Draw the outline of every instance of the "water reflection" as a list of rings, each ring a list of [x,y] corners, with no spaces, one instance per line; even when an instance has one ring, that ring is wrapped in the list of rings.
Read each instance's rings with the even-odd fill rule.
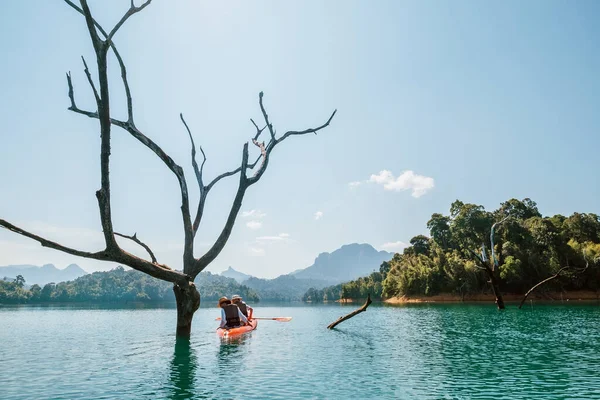
[[[228,368],[241,363],[245,353],[244,348],[244,344],[246,343],[247,339],[244,334],[240,336],[233,338],[221,339],[221,341],[217,357],[220,367]]]
[[[171,399],[188,399],[193,397],[194,387],[194,380],[196,372],[198,360],[195,351],[191,346],[189,338],[176,337],[174,353],[171,363],[170,376],[170,380],[172,392],[169,397]]]
[[[349,345],[357,349],[361,349],[367,347],[365,348],[371,351],[367,353],[373,359],[373,351],[375,350],[375,346],[372,335],[368,335],[358,332],[338,328],[334,328],[331,330],[343,336],[347,339]]]

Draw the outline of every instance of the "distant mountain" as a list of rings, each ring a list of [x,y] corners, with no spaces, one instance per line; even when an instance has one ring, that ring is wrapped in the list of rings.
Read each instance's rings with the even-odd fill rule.
[[[378,251],[369,244],[355,244],[345,245],[331,253],[322,253],[317,257],[312,265],[302,270],[296,271],[290,274],[299,279],[313,279],[326,281],[331,285],[349,281],[368,275],[374,271],[378,271],[380,266],[383,261],[388,261],[392,258],[394,254],[386,251]]]
[[[287,275],[282,275],[275,279],[268,280],[264,279],[252,278],[245,280],[244,284],[256,291],[262,300],[300,300],[309,288],[319,289],[354,280],[361,277],[370,275],[374,271],[378,271],[382,261],[388,261],[393,257],[393,253],[378,251],[368,244],[348,244],[330,253],[321,253],[312,265],[304,269],[297,270]]]
[[[88,273],[76,264],[72,264],[63,269],[58,269],[52,264],[47,264],[41,267],[32,265],[20,265],[0,266],[0,277],[7,277],[13,279],[18,275],[22,275],[25,279],[27,285],[37,284],[41,286],[54,281],[55,283],[74,280]]]
[[[226,270],[220,273],[221,276],[234,279],[239,283],[241,283],[246,280],[252,277],[251,275],[248,275],[241,272],[237,271],[230,266],[228,266],[230,267]]]
[[[298,279],[291,275],[282,275],[274,279],[261,279],[252,277],[244,282],[244,285],[254,290],[258,295],[261,300],[278,300],[289,301],[300,300],[309,288],[316,288],[320,289],[328,285],[327,281],[310,279]]]

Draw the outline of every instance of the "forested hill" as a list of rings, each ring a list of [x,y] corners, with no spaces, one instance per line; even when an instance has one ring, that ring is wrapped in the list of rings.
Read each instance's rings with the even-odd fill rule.
[[[481,254],[483,246],[487,260],[491,257],[490,231],[493,223],[499,223],[495,229],[495,252],[501,291],[505,293],[524,294],[535,284],[556,274],[564,267],[559,276],[545,284],[539,291],[582,290],[600,291],[600,217],[592,213],[575,213],[570,216],[556,215],[543,218],[534,201],[510,199],[493,211],[486,211],[483,206],[456,201],[451,204],[449,215],[434,213],[426,224],[431,236],[417,235],[410,240],[411,246],[382,265],[379,271],[358,280],[320,290],[312,289],[306,292],[303,300],[310,301],[334,300],[337,296],[351,299],[364,298],[368,292],[375,298],[414,295],[422,296],[444,293],[452,293],[460,296],[490,291],[488,277],[475,263],[474,253]]]
[[[159,280],[143,273],[119,267],[107,272],[97,272],[83,276],[72,281],[55,284],[51,283],[42,286],[35,284],[28,289],[24,288],[26,282],[19,278],[12,281],[0,281],[0,303],[79,302],[125,302],[130,301],[153,302],[175,302],[171,283]],[[240,295],[249,301],[256,302],[258,298],[255,292],[246,286],[238,284],[235,280],[206,272],[201,272],[195,281],[201,296],[202,301],[215,301],[222,296]]]

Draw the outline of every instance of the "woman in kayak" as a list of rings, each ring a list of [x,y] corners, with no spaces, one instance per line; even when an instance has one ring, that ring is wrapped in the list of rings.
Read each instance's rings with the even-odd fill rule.
[[[241,296],[237,295],[233,295],[232,298],[232,303],[236,305],[240,310],[248,319],[252,319],[253,312],[253,308],[249,306],[243,301]]]
[[[221,320],[220,327],[228,329],[244,325],[249,324],[248,320],[244,314],[240,310],[236,305],[232,304],[231,300],[226,297],[221,297],[218,303],[221,310]]]

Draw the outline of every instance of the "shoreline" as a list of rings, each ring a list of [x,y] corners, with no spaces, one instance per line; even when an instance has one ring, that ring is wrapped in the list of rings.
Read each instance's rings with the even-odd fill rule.
[[[379,302],[392,305],[407,304],[430,303],[464,303],[495,302],[495,298],[493,294],[472,294],[463,296],[452,293],[440,293],[440,294],[429,296],[421,295],[399,296],[381,300],[374,300],[374,302]],[[543,303],[566,302],[600,302],[600,292],[592,291],[570,291],[568,292],[551,292],[533,293],[529,295],[527,301],[532,301]],[[525,294],[504,293],[503,296],[504,301],[508,303],[519,303]],[[335,301],[342,304],[353,303],[360,303],[365,301],[365,299],[342,299]]]
[[[441,294],[430,296],[400,296],[384,300],[381,302],[388,304],[432,303],[454,303],[477,302],[494,302],[495,298],[493,294],[472,294],[463,296],[450,293],[441,293]],[[546,302],[550,303],[557,302],[565,302],[572,301],[577,302],[581,301],[586,302],[600,302],[600,292],[592,291],[572,291],[570,292],[555,292],[533,293],[529,295],[527,301]],[[512,294],[508,293],[503,295],[504,302],[520,302],[523,298],[525,294]]]

